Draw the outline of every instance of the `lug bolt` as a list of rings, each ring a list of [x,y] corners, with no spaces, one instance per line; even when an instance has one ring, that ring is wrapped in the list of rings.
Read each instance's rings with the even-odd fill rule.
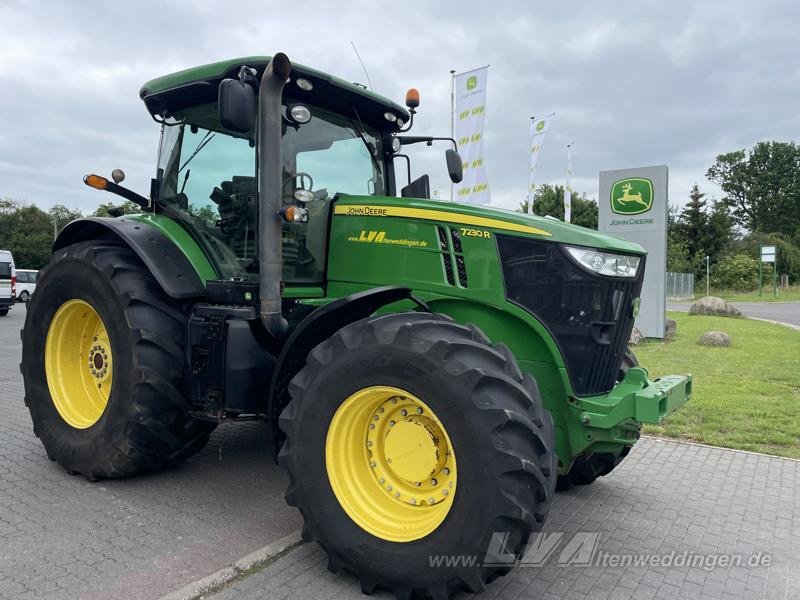
[[[410,501],[410,502],[412,505],[416,505],[417,503],[417,502],[416,498],[412,498]]]
[[[397,498],[399,498],[401,494],[399,493],[401,492],[395,492],[394,496]]]
[[[402,409],[401,412],[401,414],[404,418],[408,414],[406,409]]]
[[[450,469],[446,467],[443,469],[443,473],[446,475],[449,475],[450,473]]]
[[[392,462],[392,459],[391,458],[387,458],[387,462],[390,463]]]
[[[382,413],[386,410],[384,408],[382,405],[379,409],[379,412]]]
[[[396,398],[392,398],[392,402],[393,404],[397,404],[398,399],[395,397]]]
[[[391,492],[392,490],[392,486],[390,485],[388,485],[386,489],[387,489],[387,491]]]
[[[366,445],[368,448],[372,446],[372,441],[370,440],[368,440],[366,444]]]
[[[445,489],[442,492],[443,496],[447,496],[449,492],[447,491],[449,490]]]
[[[379,416],[378,415],[374,415],[373,418],[374,421],[378,421],[379,420]]]
[[[377,464],[376,461],[371,461],[370,464],[371,467],[374,468],[378,465]]]
[[[374,423],[370,423],[369,428],[370,429],[374,429],[375,427]]]
[[[379,481],[380,485],[381,484],[385,483],[385,479],[384,478],[380,478]]]
[[[394,420],[390,420],[389,424],[391,428],[392,427],[395,425],[395,421]]]
[[[432,497],[428,499],[429,504],[435,504],[436,501],[435,498]]]
[[[432,478],[431,480],[431,484],[435,486],[439,483],[438,482],[436,478]]]
[[[419,406],[416,410],[417,414],[421,414],[423,413],[423,409],[420,407]]]

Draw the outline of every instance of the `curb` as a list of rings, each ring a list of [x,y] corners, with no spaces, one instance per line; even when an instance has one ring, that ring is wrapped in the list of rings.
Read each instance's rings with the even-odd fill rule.
[[[247,575],[253,570],[264,566],[287,553],[302,544],[300,531],[298,530],[243,557],[231,564],[201,579],[192,582],[180,589],[163,596],[160,600],[197,600],[210,593],[216,592],[228,584]]]
[[[751,320],[756,320],[773,324],[782,326],[799,331],[800,331],[800,326],[789,323],[764,318],[754,317],[744,317]]]
[[[758,452],[720,446],[716,446],[675,438],[647,434],[643,434],[639,437],[661,442],[667,442],[711,449],[737,453],[748,454],[772,459],[776,459],[794,462],[800,462],[800,459],[797,458],[774,455]]]

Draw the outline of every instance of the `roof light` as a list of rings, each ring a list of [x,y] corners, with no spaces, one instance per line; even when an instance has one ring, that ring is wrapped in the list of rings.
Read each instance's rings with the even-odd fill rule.
[[[405,122],[404,120],[398,117],[396,120],[398,127],[402,129],[403,125],[404,127]]]
[[[306,91],[312,91],[314,86],[313,86],[312,82],[307,79],[303,78],[298,78],[295,83],[301,90]]]
[[[402,145],[402,144],[399,138],[393,136],[391,144],[392,150],[395,153],[399,153],[401,149]]]
[[[391,122],[395,122],[397,120],[397,116],[393,113],[389,112],[385,112],[387,113],[384,113],[384,117],[387,121]]]
[[[309,190],[299,189],[294,192],[294,198],[298,201],[304,203],[310,202],[314,200],[315,196],[313,192]]]
[[[290,115],[292,119],[297,123],[302,124],[307,123],[311,118],[311,113],[307,106],[300,105],[293,105],[290,110]]]

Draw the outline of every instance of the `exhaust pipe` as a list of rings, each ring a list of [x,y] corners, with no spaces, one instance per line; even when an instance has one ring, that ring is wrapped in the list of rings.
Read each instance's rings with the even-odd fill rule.
[[[291,62],[284,53],[276,53],[269,62],[261,78],[258,102],[258,223],[259,238],[258,251],[260,271],[259,284],[261,321],[268,333],[279,340],[285,338],[288,331],[288,323],[282,314],[282,224],[279,212],[282,204],[282,122],[281,108],[282,91],[291,71]]]

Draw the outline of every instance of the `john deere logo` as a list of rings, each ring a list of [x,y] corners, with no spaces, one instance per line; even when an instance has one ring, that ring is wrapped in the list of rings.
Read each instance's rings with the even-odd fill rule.
[[[472,90],[476,88],[478,84],[478,80],[477,76],[471,76],[467,79],[466,84],[466,88],[468,91]]]
[[[653,188],[651,180],[642,178],[629,178],[615,182],[612,187],[610,201],[612,211],[618,214],[631,215],[644,213],[651,209],[653,200]]]
[[[541,120],[537,122],[535,126],[535,130],[538,132],[542,131],[545,127],[545,120]]]

